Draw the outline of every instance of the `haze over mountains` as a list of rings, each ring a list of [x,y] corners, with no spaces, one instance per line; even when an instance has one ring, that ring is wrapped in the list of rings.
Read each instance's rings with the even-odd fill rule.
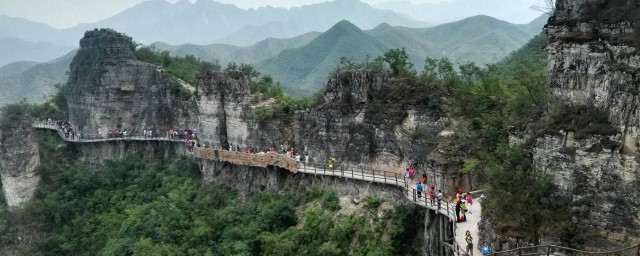
[[[529,22],[543,13],[530,9],[534,5],[543,6],[545,1],[525,0],[469,0],[443,1],[439,3],[423,3],[417,4],[407,0],[391,0],[391,1],[375,4],[374,8],[386,9],[394,11],[422,21],[437,24],[452,22],[472,16],[481,15],[487,15],[516,24],[524,24]]]
[[[528,24],[516,25],[486,16],[479,16],[433,27],[428,23],[392,11],[376,9],[358,0],[338,0],[288,9],[268,7],[247,10],[209,0],[199,0],[193,3],[185,0],[172,4],[162,0],[152,0],[132,7],[114,16],[95,23],[81,24],[69,29],[57,29],[48,25],[27,20],[0,15],[0,89],[11,92],[0,97],[0,106],[26,97],[29,101],[36,101],[53,91],[53,84],[63,82],[73,54],[67,54],[76,47],[84,32],[99,27],[107,27],[126,33],[138,42],[147,44],[153,42],[158,49],[167,50],[174,55],[191,54],[208,61],[219,60],[222,65],[232,61],[239,63],[249,63],[256,66],[260,72],[271,75],[282,83],[286,92],[298,96],[309,95],[319,89],[326,80],[329,72],[337,66],[340,57],[348,57],[360,62],[369,56],[373,59],[390,49],[405,47],[417,69],[421,70],[425,57],[447,57],[458,63],[472,61],[480,64],[496,62],[540,32],[547,18],[541,17]]]
[[[302,36],[288,39],[268,39],[248,47],[236,47],[218,44],[210,45],[181,45],[173,46],[161,43],[155,44],[159,50],[168,50],[173,55],[181,55],[190,54],[208,61],[219,60],[223,66],[230,61],[254,64],[260,72],[271,75],[275,80],[281,81],[285,92],[299,96],[307,96],[320,89],[331,71],[337,67],[340,57],[347,57],[357,61],[363,61],[368,55],[372,59],[391,49],[405,47],[417,70],[421,69],[427,56],[433,58],[447,57],[455,63],[475,62],[480,65],[497,62],[526,43],[530,38],[540,33],[547,17],[542,16],[528,24],[516,25],[486,16],[476,16],[459,21],[428,28],[393,27],[384,23],[373,29],[364,31],[348,21],[340,21],[324,33],[309,33]]]

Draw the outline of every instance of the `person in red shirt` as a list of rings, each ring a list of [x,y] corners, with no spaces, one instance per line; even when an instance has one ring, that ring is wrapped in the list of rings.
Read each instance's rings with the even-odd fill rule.
[[[431,202],[431,205],[434,206],[435,204],[436,197],[435,190],[435,189],[432,185],[429,190],[429,198]]]

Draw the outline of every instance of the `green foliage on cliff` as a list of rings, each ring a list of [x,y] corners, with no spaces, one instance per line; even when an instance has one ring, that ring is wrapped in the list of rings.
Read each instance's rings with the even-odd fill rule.
[[[273,99],[274,103],[269,105],[256,108],[254,112],[254,120],[258,122],[265,122],[270,120],[291,121],[293,114],[296,110],[304,110],[314,105],[318,96],[299,98],[292,97],[284,94],[280,85],[279,82],[275,82],[269,75],[263,75],[256,81],[252,82],[252,86],[251,89],[252,93],[259,93],[264,97]]]
[[[146,46],[140,47],[135,50],[135,55],[137,59],[146,62],[155,64],[164,67],[168,73],[192,85],[197,85],[196,74],[197,71],[214,70],[220,70],[221,68],[217,62],[209,62],[203,61],[193,55],[177,56],[171,56],[169,51],[157,51],[153,45],[151,46]]]
[[[300,195],[285,191],[274,194],[267,192],[258,192],[248,199],[240,199],[236,188],[204,184],[200,179],[199,169],[192,159],[180,158],[172,163],[157,159],[152,161],[135,154],[128,155],[124,159],[97,165],[76,160],[77,152],[72,144],[65,144],[55,135],[43,134],[40,142],[42,162],[38,169],[42,177],[41,185],[34,200],[28,203],[23,210],[8,213],[5,206],[0,206],[0,245],[17,245],[16,234],[36,239],[34,244],[20,246],[19,251],[26,255],[327,255],[415,255],[411,244],[416,232],[413,208],[399,207],[385,210],[381,214],[366,208],[359,213],[337,213],[340,208],[337,193],[318,186]]]

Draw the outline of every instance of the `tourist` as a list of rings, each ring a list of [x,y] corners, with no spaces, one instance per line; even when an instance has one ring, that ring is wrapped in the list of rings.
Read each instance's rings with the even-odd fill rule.
[[[483,256],[488,255],[493,255],[493,250],[489,242],[485,241],[484,242],[482,248],[481,246],[481,251]]]
[[[456,222],[460,223],[460,217],[461,205],[461,201],[459,200],[457,200],[455,206]]]
[[[471,213],[471,209],[473,204],[473,200],[470,192],[467,192],[466,197],[466,201],[468,205],[468,213],[472,214]]]
[[[417,190],[417,194],[418,198],[421,198],[422,190],[423,192],[423,187],[422,183],[418,182],[416,186]]]
[[[300,162],[301,157],[299,153],[297,155],[296,153],[295,160],[296,162]]]
[[[404,174],[405,179],[405,183],[409,183],[410,179],[411,181],[410,176],[409,169],[407,168],[405,172],[405,176]]]
[[[309,162],[309,155],[307,151],[305,154],[305,160],[304,161],[306,166]],[[275,152],[275,149],[274,150]]]
[[[473,256],[473,237],[471,236],[471,232],[468,230],[467,230],[465,235],[466,247],[466,251],[465,251],[468,255]]]
[[[435,191],[435,187],[433,186],[431,186],[429,192],[429,198],[432,206],[435,205],[436,196]]]
[[[464,199],[463,201],[462,199],[461,204],[461,212],[462,214],[461,221],[465,221],[467,220],[466,215],[467,210],[468,212],[468,207]]]
[[[438,208],[440,208],[441,202],[443,198],[443,195],[441,191],[442,190],[438,190],[437,198],[438,204]]]
[[[420,179],[420,182],[426,185],[426,182],[427,178],[425,174],[424,173]]]
[[[409,175],[411,180],[413,180],[415,172],[415,169],[414,168],[410,166],[409,169]]]

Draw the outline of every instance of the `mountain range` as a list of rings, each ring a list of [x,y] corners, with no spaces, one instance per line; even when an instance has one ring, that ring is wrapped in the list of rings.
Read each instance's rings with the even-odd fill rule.
[[[58,58],[45,63],[29,62],[16,62],[0,67],[0,89],[3,93],[0,96],[0,106],[19,101],[25,99],[29,102],[42,102],[56,91],[55,85],[66,83],[70,64],[74,56],[76,51],[74,50]]]
[[[223,65],[230,61],[253,64],[261,72],[271,76],[282,83],[285,92],[298,96],[307,96],[321,88],[329,73],[338,66],[340,57],[347,57],[357,61],[363,61],[367,56],[374,58],[383,54],[390,49],[405,48],[413,64],[420,71],[426,57],[437,58],[447,57],[455,63],[475,62],[480,65],[497,62],[526,43],[530,39],[541,32],[546,20],[546,16],[542,16],[528,24],[517,25],[486,16],[476,16],[462,20],[429,28],[411,28],[391,25],[384,23],[371,30],[362,30],[348,21],[340,21],[324,33],[311,33],[288,39],[268,39],[247,47],[237,47],[219,44],[211,45],[169,45],[162,43],[155,43],[157,49],[169,51],[173,55],[181,55],[190,54],[208,61],[219,60]]]
[[[518,24],[528,23],[543,13],[532,10],[531,6],[537,3],[541,4],[545,1],[539,0],[468,0],[442,1],[436,3],[416,3],[416,1],[400,0],[393,0],[373,5],[377,8],[391,10],[419,20],[436,24],[448,23],[469,17],[479,15],[486,15]]]
[[[230,4],[224,4],[209,0],[199,0],[193,3],[186,0],[182,0],[172,4],[164,0],[152,0],[141,3],[111,17],[94,23],[84,23],[68,29],[56,29],[48,25],[19,18],[0,16],[0,36],[17,38],[31,42],[43,41],[66,46],[77,46],[77,40],[83,36],[84,31],[96,28],[108,27],[127,34],[141,43],[147,44],[158,41],[174,44],[189,43],[203,44],[222,43],[243,46],[249,45],[270,37],[277,38],[287,38],[297,36],[312,31],[325,31],[338,21],[346,19],[360,27],[370,29],[384,22],[394,25],[413,27],[425,27],[430,25],[388,10],[377,9],[357,0],[338,0],[290,8],[263,7],[245,10]]]

